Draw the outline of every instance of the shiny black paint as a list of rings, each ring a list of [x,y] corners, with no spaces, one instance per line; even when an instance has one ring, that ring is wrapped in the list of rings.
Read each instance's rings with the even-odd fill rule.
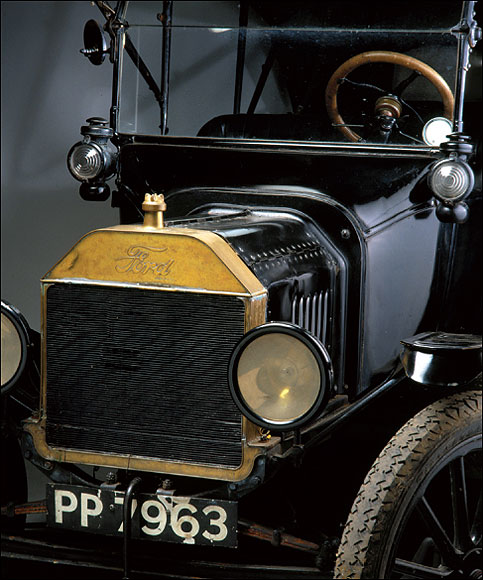
[[[258,147],[251,150],[210,147],[182,147],[149,143],[131,143],[121,147],[121,187],[116,199],[124,221],[136,221],[137,217],[123,199],[122,188],[127,186],[131,192],[164,191],[168,207],[168,220],[187,215],[191,217],[219,214],[228,210],[291,211],[301,215],[308,229],[316,227],[322,246],[336,248],[346,269],[345,376],[343,381],[352,397],[380,384],[398,368],[400,340],[424,330],[435,329],[441,321],[443,295],[436,290],[447,276],[447,261],[436,260],[447,244],[444,232],[449,228],[465,227],[440,223],[435,214],[431,193],[426,184],[426,174],[434,160],[434,156],[410,156],[403,150],[398,158],[394,149],[382,150],[380,156],[346,156],[343,152],[282,153]],[[245,237],[219,229],[243,257],[250,252],[274,251],[281,242],[272,234],[278,223],[275,215]],[[271,280],[263,280],[269,287],[272,308],[268,319],[290,320],[282,300],[278,302],[273,289],[277,276],[288,277],[274,268]],[[304,234],[286,230],[284,234],[287,243],[297,243],[304,239]],[[306,259],[305,269],[312,270],[312,279],[316,280],[320,263]],[[253,225],[254,213],[237,219],[237,227]],[[196,227],[207,227],[217,231],[217,226],[197,223]],[[255,270],[257,259],[247,264]],[[160,171],[159,162],[170,171]]]
[[[456,386],[468,384],[481,373],[482,359],[482,346],[481,335],[440,332],[425,332],[402,341],[404,349],[401,359],[407,375],[413,380],[423,384],[445,386],[449,384]]]
[[[139,201],[144,192],[159,191],[170,197],[175,190],[190,187],[253,187],[272,185],[314,189],[318,192],[327,194],[350,209],[361,222],[361,227],[366,230],[407,209],[414,208],[409,195],[424,171],[439,155],[435,150],[407,150],[399,148],[369,148],[363,152],[355,147],[340,147],[329,149],[314,147],[289,148],[273,142],[270,148],[255,142],[251,146],[244,144],[229,146],[216,141],[165,139],[163,143],[146,138],[144,143],[124,144],[121,149],[119,185],[121,189],[126,186],[135,192]],[[121,220],[125,223],[139,219],[118,196],[114,203],[121,206]],[[172,209],[168,208],[169,215],[176,215]],[[372,201],[378,204],[367,207]],[[186,215],[184,210],[177,215]],[[432,195],[428,190],[427,199]]]
[[[268,291],[267,320],[292,322],[301,326],[321,340],[331,355],[335,369],[335,392],[343,392],[344,380],[345,337],[347,292],[347,264],[344,256],[317,225],[307,215],[291,211],[275,211],[271,208],[246,208],[246,206],[222,205],[216,203],[201,208],[192,219],[170,222],[166,224],[177,227],[185,226],[213,231],[227,240],[254,273]]]
[[[434,305],[440,309],[436,316],[437,323],[434,329],[457,333],[466,333],[481,334],[482,318],[482,220],[481,175],[480,172],[480,185],[466,201],[470,211],[468,221],[464,224],[446,224],[442,225],[438,242],[438,250],[437,265],[440,275],[435,277],[433,293],[441,299]]]

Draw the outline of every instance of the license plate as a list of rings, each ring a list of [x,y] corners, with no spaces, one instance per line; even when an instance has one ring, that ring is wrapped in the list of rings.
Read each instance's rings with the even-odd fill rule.
[[[131,537],[189,544],[234,547],[237,543],[237,503],[233,501],[188,497],[142,494],[136,494],[132,501],[131,514]],[[124,492],[112,490],[68,485],[47,484],[47,524],[51,527],[92,532],[106,535],[123,536],[123,516]]]

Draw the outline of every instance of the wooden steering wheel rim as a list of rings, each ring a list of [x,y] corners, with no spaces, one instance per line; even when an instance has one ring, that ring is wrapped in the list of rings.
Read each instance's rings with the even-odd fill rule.
[[[367,51],[354,56],[340,65],[330,78],[325,91],[325,101],[329,118],[333,124],[344,125],[344,121],[338,110],[337,97],[340,79],[345,78],[349,73],[365,64],[380,62],[402,66],[420,73],[436,87],[442,99],[444,108],[444,116],[452,121],[454,105],[454,98],[451,90],[441,75],[430,66],[417,59],[401,53],[386,51]],[[337,126],[338,130],[349,140],[355,142],[360,141],[361,137],[347,126]]]

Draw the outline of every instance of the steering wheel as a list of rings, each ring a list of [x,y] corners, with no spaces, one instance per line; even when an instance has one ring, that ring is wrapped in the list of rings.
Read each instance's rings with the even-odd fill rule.
[[[432,83],[438,91],[442,99],[444,108],[444,116],[451,121],[453,115],[454,99],[451,89],[441,75],[428,65],[417,59],[401,53],[386,51],[367,51],[354,56],[343,63],[332,75],[326,87],[325,96],[326,107],[330,120],[347,139],[354,142],[360,141],[361,137],[347,126],[339,113],[337,99],[338,90],[342,80],[351,72],[363,65],[371,63],[387,63],[404,67],[419,73]],[[401,83],[405,89],[409,82]]]

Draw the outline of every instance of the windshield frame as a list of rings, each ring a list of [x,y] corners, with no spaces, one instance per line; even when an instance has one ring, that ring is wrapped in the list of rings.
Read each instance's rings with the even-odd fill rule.
[[[112,102],[110,113],[110,124],[114,131],[114,140],[120,142],[133,142],[168,143],[188,146],[242,148],[271,149],[318,153],[330,151],[345,155],[361,154],[366,155],[435,157],[441,153],[440,147],[427,145],[378,143],[368,142],[347,143],[328,141],[300,141],[280,139],[238,139],[226,137],[186,136],[164,134],[167,126],[172,12],[173,1],[163,1],[163,12],[158,17],[162,24],[163,36],[161,87],[159,88],[130,40],[128,32],[129,26],[125,18],[128,5],[128,1],[118,1],[114,10],[105,2],[96,1],[97,5],[107,20],[105,28],[112,38],[111,60],[113,64]],[[132,60],[160,105],[162,135],[124,133],[120,130],[119,121],[121,98],[121,80],[123,59],[127,56]],[[476,42],[475,37],[476,23],[474,19],[474,2],[461,2],[462,8],[460,22],[449,31],[457,37],[457,48],[454,99],[453,132],[461,133],[463,129],[464,93],[470,53]],[[234,111],[239,110],[246,35],[247,14],[242,8],[240,12],[234,105]],[[242,7],[247,3],[241,2]]]

